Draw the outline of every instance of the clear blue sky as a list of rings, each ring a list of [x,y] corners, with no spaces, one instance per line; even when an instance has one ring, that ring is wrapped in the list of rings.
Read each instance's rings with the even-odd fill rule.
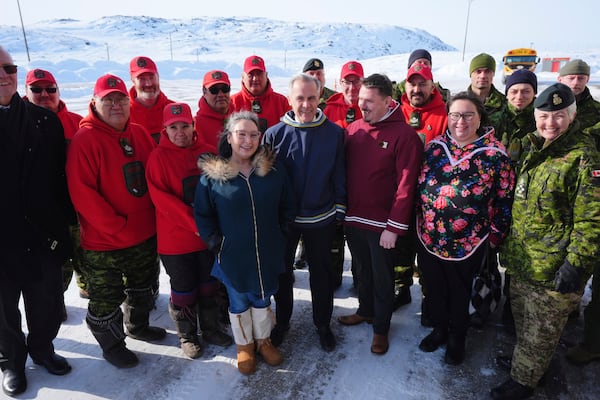
[[[19,0],[25,26],[43,20],[61,18],[91,20],[110,15],[142,15],[169,18],[188,18],[206,16],[259,16],[288,21],[382,23],[423,29],[460,50],[463,45],[469,0],[382,1],[376,0],[334,0],[285,2],[280,0],[234,0],[215,2],[192,0],[181,0],[174,2],[162,0],[104,0],[100,1],[64,0]],[[528,47],[532,45],[539,50],[579,50],[600,49],[600,0],[545,1],[523,0],[471,0],[466,51],[493,51],[517,47]],[[0,25],[20,25],[17,0],[3,0],[0,9]]]

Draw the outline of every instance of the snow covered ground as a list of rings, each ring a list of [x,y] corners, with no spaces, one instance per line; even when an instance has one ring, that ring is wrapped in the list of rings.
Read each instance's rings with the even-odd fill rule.
[[[286,361],[277,369],[260,363],[256,374],[247,378],[237,372],[235,345],[225,350],[210,345],[201,359],[191,361],[182,357],[172,322],[168,315],[169,281],[163,270],[160,295],[156,310],[151,315],[152,323],[166,328],[170,334],[163,342],[152,344],[127,339],[128,346],[140,356],[140,365],[130,370],[118,370],[102,359],[101,350],[84,324],[87,301],[79,298],[74,283],[65,294],[69,318],[63,325],[55,342],[57,352],[68,358],[73,367],[71,374],[61,377],[52,376],[29,360],[27,366],[29,390],[18,398],[51,400],[76,399],[157,399],[244,399],[253,400],[276,399],[488,399],[490,388],[504,381],[509,374],[496,365],[494,359],[499,353],[510,354],[514,340],[501,329],[498,312],[484,330],[470,330],[467,343],[467,357],[463,365],[455,367],[443,364],[443,348],[433,353],[422,353],[417,345],[430,330],[419,326],[420,288],[416,283],[412,288],[413,302],[394,313],[390,334],[390,351],[381,357],[369,353],[372,334],[370,325],[347,327],[336,323],[335,317],[354,311],[358,305],[352,282],[347,255],[343,286],[336,291],[332,326],[339,343],[334,353],[324,353],[313,328],[307,270],[296,270],[295,306],[291,329],[281,348]],[[23,95],[26,70],[38,67],[48,69],[56,75],[63,99],[71,110],[85,115],[96,77],[111,71],[128,81],[128,62],[133,56],[144,55],[157,59],[163,91],[173,100],[188,102],[196,112],[203,74],[210,69],[223,68],[230,73],[234,93],[240,88],[240,73],[244,58],[254,53],[264,56],[274,89],[286,95],[289,77],[299,71],[308,58],[318,56],[325,62],[328,86],[334,88],[342,63],[355,57],[348,46],[344,57],[312,52],[310,48],[288,53],[256,44],[251,48],[218,49],[219,59],[208,55],[202,61],[168,62],[164,45],[156,44],[156,49],[140,47],[120,32],[121,25],[112,31],[104,31],[100,40],[113,43],[124,41],[125,45],[111,47],[111,63],[90,60],[87,53],[71,49],[54,29],[44,31],[46,40],[35,48],[36,59],[28,64],[23,50],[9,50],[19,65],[19,92]],[[544,386],[536,391],[535,399],[597,399],[600,363],[581,368],[569,366],[564,359],[565,345],[572,345],[581,338],[582,317],[568,325]],[[433,77],[453,92],[463,90],[469,85],[468,70],[469,61],[475,54],[467,53],[463,62],[458,51],[433,53]],[[402,80],[406,71],[408,53],[361,59],[366,73],[387,73],[391,79]],[[585,59],[593,67],[590,86],[593,96],[600,100],[600,52],[592,50],[583,54],[559,50],[543,56],[567,56]],[[540,89],[556,81],[556,73],[539,72]],[[424,47],[421,43],[407,38],[409,49]],[[0,43],[6,46],[8,31],[2,27]],[[503,91],[498,68],[495,85]],[[504,49],[496,51],[489,50],[498,61]],[[0,392],[0,399],[8,398]]]

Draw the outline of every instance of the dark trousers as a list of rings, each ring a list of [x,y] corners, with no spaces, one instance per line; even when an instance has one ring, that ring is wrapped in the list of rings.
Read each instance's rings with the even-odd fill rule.
[[[214,254],[208,250],[185,254],[175,255],[160,255],[160,258],[170,279],[171,290],[178,292],[190,292],[198,290],[204,284],[217,284],[217,280],[210,275],[214,261]]]
[[[309,267],[311,295],[313,312],[313,322],[317,327],[329,326],[333,308],[334,278],[332,268],[331,248],[335,232],[336,222],[332,222],[326,226],[317,228],[309,228],[294,226],[290,226],[288,231],[285,256],[286,271],[279,276],[279,288],[274,297],[276,302],[276,315],[277,325],[288,326],[292,314],[293,306],[293,266],[296,248],[301,235],[306,249],[306,257]]]
[[[41,274],[21,279],[14,280],[3,277],[0,281],[0,366],[2,370],[8,369],[18,371],[24,370],[28,352],[34,360],[45,359],[54,353],[54,347],[52,342],[56,337],[61,324],[63,298],[62,281],[62,271],[60,265],[56,265],[49,261],[40,258],[41,268]],[[21,314],[19,310],[19,300],[21,295],[23,296],[25,315],[29,332],[26,339],[21,327]]]
[[[346,226],[346,237],[351,254],[356,266],[358,277],[358,287],[359,307],[356,314],[366,317],[373,317],[373,332],[379,334],[388,334],[393,309],[394,295],[394,268],[398,260],[398,249],[385,249],[379,245],[381,233],[355,227]]]
[[[474,274],[481,265],[485,247],[483,244],[471,255],[467,259],[459,261],[451,261],[442,259],[428,252],[419,241],[418,246],[418,259],[419,267],[424,277],[425,288],[430,316],[434,326],[443,329],[449,329],[453,332],[461,334],[466,332],[469,326],[469,310]]]

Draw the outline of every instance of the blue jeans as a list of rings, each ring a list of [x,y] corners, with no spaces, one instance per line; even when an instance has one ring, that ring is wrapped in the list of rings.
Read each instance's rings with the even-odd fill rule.
[[[274,292],[267,292],[263,299],[260,294],[250,293],[241,293],[237,291],[230,285],[225,284],[229,299],[229,311],[234,314],[239,314],[244,312],[251,307],[258,308],[267,308],[271,303],[270,299]]]

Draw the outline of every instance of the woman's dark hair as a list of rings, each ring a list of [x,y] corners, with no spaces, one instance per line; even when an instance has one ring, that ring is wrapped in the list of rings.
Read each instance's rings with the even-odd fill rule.
[[[223,131],[219,136],[217,148],[219,155],[224,158],[230,158],[232,155],[232,148],[227,139],[228,135],[231,134],[234,127],[239,121],[246,120],[253,122],[256,126],[260,132],[259,121],[258,117],[255,113],[248,111],[239,111],[241,112],[236,112],[230,115],[226,123]]]
[[[460,100],[464,100],[469,101],[475,106],[478,113],[480,117],[480,126],[477,131],[477,132],[480,137],[485,132],[484,128],[490,125],[489,117],[484,105],[480,99],[474,93],[466,91],[462,91],[452,96],[448,101],[446,107],[446,111],[449,112],[451,106],[455,101]]]

